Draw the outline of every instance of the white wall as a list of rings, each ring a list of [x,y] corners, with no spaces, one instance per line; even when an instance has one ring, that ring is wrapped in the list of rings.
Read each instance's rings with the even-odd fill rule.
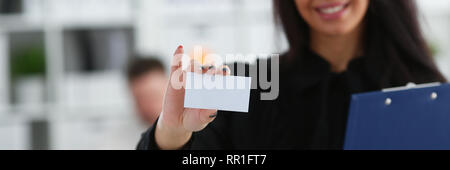
[[[29,126],[26,121],[23,117],[11,116],[0,116],[0,150],[15,150],[30,149],[29,136]]]
[[[152,53],[161,54],[161,58],[168,64],[174,51],[179,44],[184,45],[188,52],[196,45],[203,45],[214,53],[221,55],[240,53],[271,53],[276,52],[275,32],[272,21],[271,4],[271,0],[173,0],[169,1],[161,0],[151,0],[153,1],[140,0],[139,3],[137,25],[137,33],[136,37],[138,50],[142,53]]]
[[[450,7],[450,1],[446,0],[417,0],[418,4],[421,11],[422,19],[422,24],[424,32],[428,41],[437,47],[438,53],[435,57],[436,57],[436,61],[442,72],[450,79],[450,10],[448,10]]]
[[[5,108],[6,110],[9,102],[9,87],[8,89],[9,83],[9,59],[8,61],[9,56],[9,52],[8,47],[9,49],[8,40],[8,36],[0,30],[0,116],[5,113]]]

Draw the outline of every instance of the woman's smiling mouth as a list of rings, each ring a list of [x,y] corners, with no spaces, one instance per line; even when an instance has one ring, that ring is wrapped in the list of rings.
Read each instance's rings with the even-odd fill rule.
[[[347,3],[331,3],[319,6],[315,8],[318,13],[323,19],[328,20],[332,20],[340,18],[346,11],[348,7],[350,4],[350,2],[345,2]]]

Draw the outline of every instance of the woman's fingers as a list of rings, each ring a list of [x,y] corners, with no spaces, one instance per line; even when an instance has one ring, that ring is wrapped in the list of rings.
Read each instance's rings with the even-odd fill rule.
[[[180,45],[175,51],[175,52],[172,59],[170,72],[170,76],[167,93],[170,95],[184,95],[183,84],[184,86],[183,81],[184,77],[183,76],[182,63],[182,59],[184,55],[184,49],[182,45]]]
[[[188,71],[186,72],[192,72],[200,74],[204,73],[203,72],[203,67],[199,62],[195,60],[191,60],[189,65],[186,70]]]
[[[216,110],[195,109],[192,109],[188,108],[190,109],[185,109],[183,120],[183,125],[186,130],[190,131],[195,132],[203,130],[206,126],[214,120],[216,116]]]
[[[201,109],[199,115],[201,119],[201,122],[207,124],[211,123],[217,116],[217,110],[213,110]]]
[[[216,72],[216,67],[213,65],[206,65],[208,66],[203,66],[203,73],[209,74],[210,75],[214,75]]]
[[[175,71],[180,68],[181,68],[182,64],[182,60],[184,53],[184,49],[182,45],[179,45],[174,54],[172,59],[171,66],[171,73]]]
[[[221,75],[227,76],[231,74],[231,70],[230,69],[227,65],[224,65],[222,66],[218,68],[217,67],[216,74]]]
[[[214,110],[202,109],[200,113],[203,117],[204,122],[210,123],[217,115],[217,110]]]

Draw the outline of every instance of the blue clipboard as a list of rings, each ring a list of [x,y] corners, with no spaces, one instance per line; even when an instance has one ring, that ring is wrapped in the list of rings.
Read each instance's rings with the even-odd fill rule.
[[[450,84],[429,84],[420,86],[395,89],[388,89],[381,92],[373,92],[353,95],[351,102],[344,147],[344,150],[450,150]]]

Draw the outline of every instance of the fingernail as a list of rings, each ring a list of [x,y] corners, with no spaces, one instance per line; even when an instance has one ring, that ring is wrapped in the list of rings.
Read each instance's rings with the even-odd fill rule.
[[[227,68],[223,68],[223,72],[227,73],[226,72],[229,70]]]
[[[201,66],[202,71],[203,70],[206,70],[208,68],[205,66]]]
[[[184,47],[181,45],[178,46],[179,49]]]
[[[207,68],[210,70],[214,68],[216,67],[212,65]]]
[[[210,115],[209,118],[214,118],[218,115],[216,114],[212,114],[214,115]]]

